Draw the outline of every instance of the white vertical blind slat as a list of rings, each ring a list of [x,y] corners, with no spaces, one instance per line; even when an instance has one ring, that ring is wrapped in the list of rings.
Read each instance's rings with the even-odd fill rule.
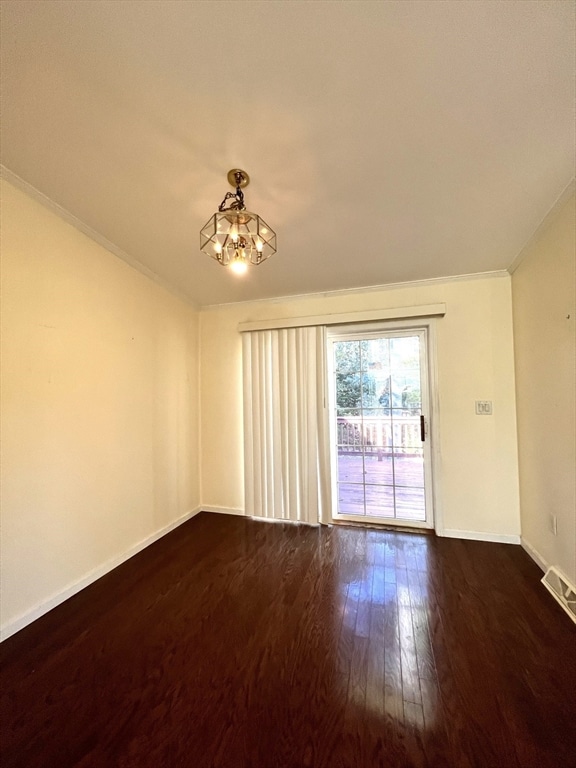
[[[243,334],[245,454],[245,486],[246,514],[262,517],[303,521],[308,523],[329,522],[330,490],[324,402],[324,328],[309,327],[260,331]]]

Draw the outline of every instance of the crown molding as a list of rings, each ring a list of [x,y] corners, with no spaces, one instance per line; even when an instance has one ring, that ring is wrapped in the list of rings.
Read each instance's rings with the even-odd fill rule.
[[[240,333],[254,331],[309,327],[318,325],[329,326],[342,325],[356,323],[377,322],[389,320],[397,320],[442,317],[446,314],[446,305],[442,303],[409,307],[391,308],[319,315],[284,318],[269,320],[247,321],[242,322],[237,326]]]
[[[324,298],[397,290],[405,288],[423,287],[456,282],[460,282],[484,279],[495,279],[510,278],[510,273],[506,269],[483,272],[440,277],[418,280],[359,287],[301,294],[297,294],[217,304],[205,305],[201,307],[201,311],[217,310],[221,308],[245,305],[264,304],[281,304],[287,301]]]
[[[136,258],[127,253],[73,214],[2,164],[0,166],[0,177],[27,195],[100,246],[177,298],[199,311],[199,307],[189,296],[175,288],[167,281]]]

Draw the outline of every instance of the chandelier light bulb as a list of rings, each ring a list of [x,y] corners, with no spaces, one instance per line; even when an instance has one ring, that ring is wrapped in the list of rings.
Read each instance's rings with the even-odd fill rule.
[[[232,261],[229,266],[231,271],[238,275],[242,275],[247,272],[248,266],[246,262],[243,258],[239,257]]]

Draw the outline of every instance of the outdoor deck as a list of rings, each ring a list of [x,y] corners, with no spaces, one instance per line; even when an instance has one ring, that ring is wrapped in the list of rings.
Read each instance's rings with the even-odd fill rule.
[[[381,455],[379,460],[377,452],[364,454],[339,453],[338,462],[339,512],[344,515],[357,515],[366,517],[418,521],[425,521],[424,469],[421,449],[413,455]],[[364,506],[364,487],[366,491],[366,506]]]

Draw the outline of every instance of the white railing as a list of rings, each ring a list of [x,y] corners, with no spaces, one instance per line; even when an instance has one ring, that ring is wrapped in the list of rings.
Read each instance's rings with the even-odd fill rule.
[[[419,416],[402,416],[392,419],[386,416],[369,418],[356,416],[337,417],[337,441],[339,454],[370,453],[375,453],[379,455],[407,455],[414,454],[414,449],[422,448]]]

